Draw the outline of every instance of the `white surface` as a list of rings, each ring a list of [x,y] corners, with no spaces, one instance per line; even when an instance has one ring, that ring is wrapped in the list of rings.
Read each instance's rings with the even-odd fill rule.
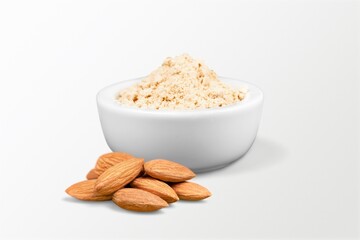
[[[124,106],[115,101],[120,91],[142,80],[136,79],[125,81],[105,87],[97,95],[97,103],[100,121],[106,141],[111,150],[117,152],[127,152],[145,159],[145,161],[158,158],[167,159],[183,164],[198,173],[221,168],[238,159],[248,151],[255,139],[261,118],[263,101],[263,95],[260,89],[252,84],[231,79],[219,78],[225,82],[237,88],[246,87],[248,91],[245,99],[231,106],[215,109],[206,109],[194,111],[174,111],[141,109]]]
[[[97,1],[1,1],[0,6],[0,160],[0,239],[98,239],[141,238],[145,239],[198,238],[244,239],[249,238],[293,238],[308,239],[331,238],[344,239],[357,237],[359,228],[358,184],[359,134],[359,40],[357,36],[359,11],[354,1],[173,1]],[[201,58],[221,75],[234,77],[252,82],[261,87],[265,95],[264,113],[258,137],[252,149],[243,159],[222,170],[198,176],[195,180],[209,188],[214,193],[210,199],[199,203],[178,203],[155,214],[139,214],[126,212],[109,203],[84,203],[71,200],[64,193],[65,188],[84,177],[99,155],[109,150],[103,137],[97,114],[95,95],[102,87],[121,80],[145,75],[159,64],[163,58],[184,52]]]

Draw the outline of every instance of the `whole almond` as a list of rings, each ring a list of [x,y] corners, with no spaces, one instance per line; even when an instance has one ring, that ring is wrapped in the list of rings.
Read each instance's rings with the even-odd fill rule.
[[[166,201],[166,202],[171,203],[175,202],[180,199],[179,198],[173,189],[167,184],[159,180],[149,177],[139,177],[132,181],[130,184],[131,187],[144,190],[154,194],[160,197]]]
[[[190,179],[194,177],[195,177],[195,173],[188,168],[178,163],[167,160],[161,159],[154,159],[156,160],[152,160],[145,163],[144,167],[146,174],[147,174],[152,177],[166,182],[182,182]]]
[[[113,196],[109,195],[102,195],[95,192],[95,184],[96,180],[86,180],[73,184],[73,185],[66,189],[66,193],[75,198],[80,199],[78,200],[94,201],[98,201],[111,200]]]
[[[96,171],[95,169],[91,169],[88,173],[86,177],[88,180],[95,179],[97,179],[99,175]]]
[[[142,170],[144,161],[143,159],[135,158],[131,158],[133,159],[128,159],[121,162],[107,169],[104,173],[100,175],[96,181],[95,186],[95,191],[101,194],[105,195],[109,195],[113,193],[122,188],[136,178]]]
[[[137,211],[142,212],[146,212],[155,211],[168,206],[167,202],[155,195],[149,192],[140,189],[130,188],[124,188],[119,190],[114,194],[112,199],[115,204],[122,208],[129,210]]]
[[[211,193],[204,187],[198,184],[191,182],[180,182],[182,183],[177,183],[170,186],[175,190],[175,191],[180,199],[183,200],[193,200],[191,201],[201,200],[211,196]]]
[[[100,175],[106,170],[110,167],[114,166],[116,164],[128,159],[134,158],[135,157],[127,153],[121,152],[111,152],[101,155],[98,159],[95,168],[95,172],[99,175]]]

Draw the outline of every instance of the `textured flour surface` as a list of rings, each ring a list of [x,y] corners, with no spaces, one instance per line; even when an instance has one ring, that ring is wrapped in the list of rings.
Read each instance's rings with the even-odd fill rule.
[[[132,106],[149,109],[200,109],[221,107],[241,101],[245,96],[245,89],[235,89],[219,80],[215,72],[207,67],[202,61],[191,58],[188,54],[184,54],[173,58],[166,58],[162,65],[139,83],[121,91],[118,97],[118,101],[123,105]]]

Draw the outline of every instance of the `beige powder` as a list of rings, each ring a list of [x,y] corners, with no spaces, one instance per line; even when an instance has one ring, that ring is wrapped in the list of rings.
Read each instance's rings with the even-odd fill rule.
[[[122,104],[128,106],[133,106],[146,109],[163,109],[178,110],[201,109],[221,107],[236,103],[244,99],[246,92],[244,89],[235,89],[219,80],[216,73],[203,64],[203,62],[192,58],[186,54],[172,58],[167,58],[159,68],[154,71],[140,82],[120,92],[117,100]]]

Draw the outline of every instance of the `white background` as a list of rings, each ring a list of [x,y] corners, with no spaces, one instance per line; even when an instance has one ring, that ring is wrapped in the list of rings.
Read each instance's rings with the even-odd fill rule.
[[[141,238],[145,239],[200,238],[243,239],[250,238],[349,239],[359,237],[359,167],[359,37],[359,2],[340,1],[1,1],[0,7],[0,239],[100,239]],[[265,95],[263,118],[256,142],[247,155],[227,168],[198,176],[196,181],[208,187],[214,194],[207,201],[196,203],[180,202],[156,213],[134,213],[123,210],[110,203],[89,203],[72,200],[63,192],[69,185],[84,178],[87,172],[95,163],[97,156],[109,150],[102,135],[94,96],[102,87],[119,81],[146,75],[160,64],[165,57],[178,55],[185,52],[202,59],[220,75],[233,77],[252,82],[261,87]]]

